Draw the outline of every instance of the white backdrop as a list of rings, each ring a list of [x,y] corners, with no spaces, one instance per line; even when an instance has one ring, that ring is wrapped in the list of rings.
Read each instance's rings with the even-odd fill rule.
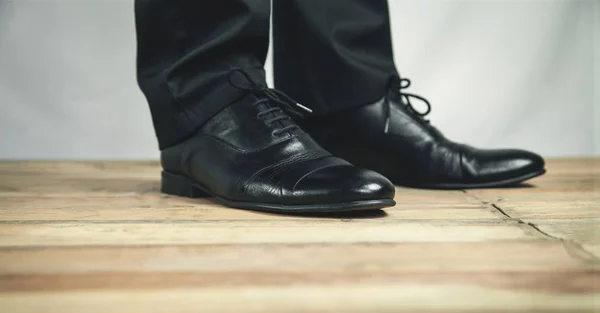
[[[390,0],[396,62],[402,74],[414,80],[411,92],[426,96],[433,104],[432,122],[450,138],[484,147],[514,147],[531,149],[546,156],[588,156],[600,153],[600,0]],[[148,109],[135,81],[135,45],[133,0],[0,0],[0,159],[154,159],[158,153]]]

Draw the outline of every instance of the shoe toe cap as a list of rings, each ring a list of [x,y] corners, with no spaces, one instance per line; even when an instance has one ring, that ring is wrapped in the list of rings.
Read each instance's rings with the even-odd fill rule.
[[[310,201],[343,203],[346,202],[376,200],[390,200],[394,198],[395,192],[394,185],[386,178],[382,175],[373,171],[355,167],[351,165],[340,165],[336,166],[331,166],[312,171],[297,181],[292,189],[293,196],[300,197]]]
[[[491,181],[508,180],[522,178],[543,172],[545,164],[544,159],[539,155],[529,151],[514,149],[508,149],[506,150],[488,150],[481,153],[479,159],[477,169],[478,172],[476,176],[482,181]]]

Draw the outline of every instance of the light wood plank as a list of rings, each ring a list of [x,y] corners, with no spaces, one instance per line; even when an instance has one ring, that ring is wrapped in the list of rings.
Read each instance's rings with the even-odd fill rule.
[[[142,246],[66,247],[49,248],[0,249],[0,275],[83,274],[116,272],[131,273],[224,272],[249,272],[254,271],[269,272],[314,271],[387,273],[388,271],[398,273],[488,272],[551,272],[564,270],[569,271],[587,268],[597,268],[598,264],[583,255],[575,255],[577,251],[556,241],[535,240],[514,242],[461,242],[390,243],[317,244],[217,245]]]
[[[0,162],[0,192],[60,193],[97,192],[108,194],[123,192],[142,194],[158,190],[158,183],[160,175],[160,168],[157,162]]]
[[[252,286],[258,288],[270,286],[332,285],[378,284],[385,285],[394,284],[419,283],[423,285],[434,285],[459,284],[465,286],[475,286],[487,289],[518,289],[522,291],[536,291],[542,293],[566,294],[573,293],[587,294],[600,292],[600,288],[595,284],[600,272],[592,270],[562,270],[551,272],[454,272],[450,271],[440,272],[400,272],[390,271],[385,273],[374,271],[326,271],[316,270],[311,272],[295,271],[206,272],[150,273],[124,273],[114,272],[83,274],[37,275],[0,276],[0,293],[31,292],[76,292],[82,290],[135,290],[201,288],[235,287]]]
[[[463,242],[530,239],[543,237],[524,224],[468,223],[461,225],[453,223],[390,222],[368,223],[325,221],[258,221],[220,222],[149,223],[95,223],[11,224],[5,224],[0,227],[0,246],[73,245],[163,244],[268,243],[315,243],[386,242]]]
[[[549,176],[561,175],[582,174],[600,174],[600,158],[593,158],[589,157],[587,158],[552,158],[546,160],[546,166],[548,170]]]
[[[576,220],[561,223],[557,222],[553,223],[541,223],[535,224],[539,229],[548,234],[563,239],[572,240],[579,243],[594,244],[600,244],[600,219]]]
[[[0,221],[24,222],[65,221],[83,222],[106,221],[139,221],[148,222],[169,221],[180,222],[200,220],[209,221],[273,220],[330,220],[334,219],[347,220],[363,220],[367,222],[376,222],[380,219],[391,220],[425,220],[488,221],[492,222],[502,218],[495,211],[485,208],[462,207],[444,208],[406,208],[402,207],[386,208],[384,212],[358,213],[352,213],[332,215],[316,215],[310,216],[280,215],[232,209],[213,204],[205,206],[189,207],[153,208],[135,207],[120,209],[116,205],[104,209],[99,207],[87,209],[77,208],[59,208],[43,210],[36,209],[6,210],[0,209]]]
[[[250,219],[291,220],[307,219],[307,217],[253,212],[233,209],[224,207],[209,199],[189,199],[178,197],[165,197],[156,193],[142,195],[120,196],[93,195],[79,196],[50,196],[46,195],[40,196],[21,195],[4,197],[0,206],[0,221],[107,221],[164,220],[241,220]],[[423,203],[417,200],[402,199],[395,208],[388,208],[383,212],[348,214],[333,216],[309,217],[327,219],[335,218],[346,219],[352,218],[421,219],[454,219],[458,220],[493,219],[501,218],[496,211],[480,204],[472,203],[464,195],[456,194],[455,196],[441,197],[439,203]]]
[[[103,313],[109,312],[209,312],[347,312],[477,312],[594,312],[598,307],[598,292],[557,294],[552,292],[545,293],[518,289],[486,288],[449,282],[445,284],[424,284],[417,282],[401,284],[393,283],[326,284],[256,287],[252,286],[242,287],[232,286],[217,288],[185,288],[160,290],[134,291],[115,290],[107,291],[82,290],[78,292],[62,293],[20,293],[0,294],[0,310],[7,312],[66,312],[75,311],[80,313],[95,312]]]
[[[588,252],[595,256],[599,261],[600,259],[600,243],[586,243],[582,244],[583,249]]]
[[[494,204],[499,207],[505,212],[512,217],[522,219],[526,221],[551,220],[561,219],[564,220],[572,220],[600,218],[600,193],[593,192],[587,193],[563,193],[537,194],[532,192],[528,194],[512,194],[504,196],[494,201]]]

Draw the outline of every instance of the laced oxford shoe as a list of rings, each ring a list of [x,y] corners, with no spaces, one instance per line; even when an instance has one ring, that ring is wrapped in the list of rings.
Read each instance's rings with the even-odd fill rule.
[[[255,82],[243,70],[237,69],[230,72],[230,84],[247,92],[244,96],[224,109],[207,122],[194,136],[179,144],[161,151],[162,175],[162,192],[191,198],[214,196],[221,203],[236,208],[284,213],[322,213],[378,209],[395,205],[393,198],[395,191],[393,184],[385,177],[373,171],[355,167],[346,161],[333,156],[322,148],[307,134],[298,127],[280,107],[285,106],[287,111],[301,114],[287,96],[280,92]],[[248,86],[235,84],[231,79],[232,75],[239,75],[247,81]]]
[[[427,100],[419,96],[403,92],[410,84],[409,79],[397,79],[392,81],[386,95],[378,101],[352,110],[319,118],[315,117],[299,121],[300,125],[323,147],[334,155],[347,160],[357,166],[371,169],[383,174],[395,184],[418,188],[441,189],[457,189],[499,187],[514,185],[545,173],[543,158],[531,152],[513,149],[479,149],[463,144],[456,143],[447,139],[423,117],[428,114],[431,108]],[[427,106],[426,112],[418,112],[410,101],[412,97],[422,100]]]

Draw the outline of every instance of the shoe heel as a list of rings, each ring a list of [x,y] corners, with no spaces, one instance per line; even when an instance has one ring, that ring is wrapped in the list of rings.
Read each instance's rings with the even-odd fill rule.
[[[180,196],[192,198],[199,198],[210,197],[212,196],[196,187],[194,181],[188,178],[181,175],[174,174],[162,171],[161,176],[161,192],[167,194]]]

